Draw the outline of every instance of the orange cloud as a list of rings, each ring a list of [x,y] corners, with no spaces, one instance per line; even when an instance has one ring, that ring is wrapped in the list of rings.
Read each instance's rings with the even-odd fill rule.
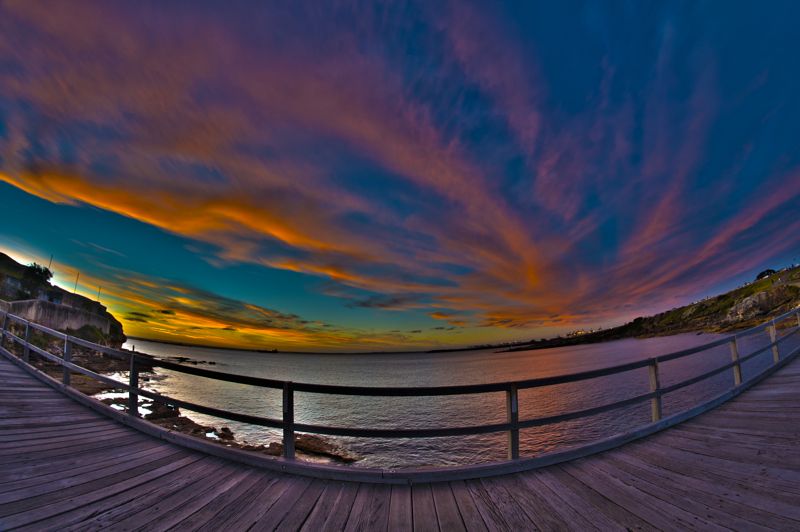
[[[36,115],[9,110],[6,138],[0,140],[0,179],[48,201],[101,208],[216,247],[215,261],[249,262],[330,280],[353,307],[418,311],[454,325],[536,329],[585,320],[605,320],[662,303],[674,293],[695,293],[755,265],[757,258],[738,253],[755,245],[744,237],[753,225],[775,229],[766,239],[775,253],[791,248],[793,221],[777,227],[769,219],[770,209],[784,209],[797,199],[797,173],[790,174],[782,196],[763,187],[752,192],[752,206],[713,221],[706,235],[690,229],[705,218],[691,195],[714,117],[714,71],[709,68],[680,102],[667,99],[673,59],[665,35],[653,78],[644,83],[641,103],[628,94],[615,103],[609,93],[619,74],[606,58],[601,64],[595,104],[571,115],[546,109],[547,81],[535,59],[520,53],[516,35],[495,14],[453,2],[440,19],[435,8],[422,9],[442,37],[440,77],[404,71],[381,53],[383,27],[345,2],[334,13],[355,23],[351,31],[322,32],[302,42],[266,29],[298,29],[291,12],[274,7],[268,20],[240,21],[233,13],[217,14],[199,5],[185,18],[167,4],[157,10],[77,1],[66,3],[9,2],[0,7],[0,55],[13,66],[0,73],[4,97],[24,102]],[[235,335],[267,334],[288,344],[393,341],[263,315],[263,310],[238,305],[236,320],[201,311],[208,298],[187,287],[131,277],[118,280],[113,296],[120,307],[129,300],[132,312],[153,311],[168,303],[176,314],[152,315],[149,324],[166,334],[189,333],[193,321],[217,341]],[[487,108],[475,112],[458,107],[474,95],[445,90],[449,76],[481,94]],[[480,137],[481,127],[496,120],[509,139],[499,147]],[[302,28],[324,26],[330,13],[321,7],[304,14]],[[512,181],[503,171],[521,158],[522,175]],[[716,183],[708,193],[725,195],[727,183]],[[286,320],[285,327],[267,327],[263,319]],[[64,144],[74,144],[70,158],[59,155]],[[642,162],[630,160],[635,147],[640,147]]]

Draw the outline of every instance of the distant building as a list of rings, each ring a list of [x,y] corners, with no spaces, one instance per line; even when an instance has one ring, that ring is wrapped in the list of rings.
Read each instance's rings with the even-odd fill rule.
[[[589,330],[580,329],[573,331],[566,334],[566,337],[576,337],[580,336],[594,332],[595,331],[591,329]]]

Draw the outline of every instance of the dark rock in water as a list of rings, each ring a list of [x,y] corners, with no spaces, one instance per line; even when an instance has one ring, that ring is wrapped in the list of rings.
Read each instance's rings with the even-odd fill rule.
[[[121,398],[108,398],[100,400],[102,403],[111,406],[117,405],[118,406],[127,406],[127,399]]]
[[[223,427],[217,431],[216,432],[216,433],[221,439],[226,440],[233,440],[234,436],[231,430],[227,427]]]
[[[295,436],[295,447],[298,452],[313,456],[319,456],[329,458],[335,461],[346,463],[351,463],[356,461],[360,458],[345,450],[340,448],[331,442],[321,437],[314,435],[299,434]],[[243,450],[254,452],[258,452],[272,456],[283,456],[283,444],[278,442],[271,442],[267,445],[254,445],[248,444],[239,446]]]
[[[269,445],[243,445],[239,448],[246,451],[257,452],[265,454],[272,456],[280,456],[283,452],[283,445],[272,441]]]
[[[152,411],[144,417],[148,420],[180,418],[180,410],[176,407],[171,406],[158,403],[154,403],[147,408]]]
[[[274,456],[278,456],[282,455],[283,451],[283,445],[279,443],[274,442],[270,442],[270,444],[265,447],[261,446],[263,448],[263,452],[270,455]]]
[[[206,364],[211,365],[216,365],[216,362],[210,361],[195,360],[185,356],[170,356],[165,359],[171,362],[183,364],[200,365]]]
[[[296,449],[304,452],[310,454],[325,456],[347,463],[355,462],[359,459],[347,451],[339,447],[333,443],[317,435],[303,434],[297,434],[295,437],[295,445]]]

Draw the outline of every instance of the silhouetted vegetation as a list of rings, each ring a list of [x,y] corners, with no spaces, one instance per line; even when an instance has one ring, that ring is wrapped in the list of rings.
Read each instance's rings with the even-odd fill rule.
[[[35,298],[40,290],[44,288],[49,287],[53,274],[49,269],[34,262],[26,267],[21,280],[23,290],[28,298]]]
[[[772,269],[766,269],[758,274],[755,280],[759,280],[770,276],[778,272]]]

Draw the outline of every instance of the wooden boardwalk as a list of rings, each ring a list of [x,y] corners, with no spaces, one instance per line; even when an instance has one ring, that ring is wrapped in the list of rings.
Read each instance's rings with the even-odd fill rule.
[[[114,530],[437,530],[579,530],[668,529],[800,530],[800,361],[795,361],[739,397],[713,411],[648,438],[591,457],[533,471],[486,479],[405,486],[317,480],[260,470],[165,443],[102,416],[69,399],[0,357],[0,530],[92,530],[106,528]]]

